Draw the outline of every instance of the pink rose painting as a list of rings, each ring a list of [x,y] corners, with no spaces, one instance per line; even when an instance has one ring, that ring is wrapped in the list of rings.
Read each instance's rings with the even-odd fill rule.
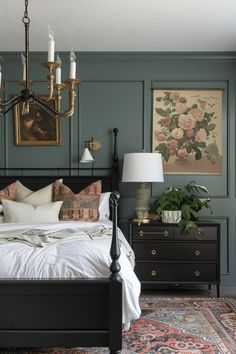
[[[153,89],[153,152],[159,152],[163,155],[164,172],[170,174],[213,174],[218,175],[222,174],[222,94],[222,90],[198,89],[200,90],[190,89],[168,89],[165,90]]]

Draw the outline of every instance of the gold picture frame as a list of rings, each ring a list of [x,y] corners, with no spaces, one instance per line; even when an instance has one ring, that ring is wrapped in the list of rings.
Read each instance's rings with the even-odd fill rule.
[[[178,174],[213,175],[221,175],[223,172],[223,149],[222,126],[222,100],[223,90],[212,88],[166,88],[162,89],[156,88],[153,91],[152,133],[152,151],[161,153],[163,157],[163,168],[165,174]]]
[[[16,105],[14,110],[15,138],[15,144],[18,146],[44,146],[61,145],[61,133],[60,118],[56,119],[49,114],[36,104],[31,102],[30,107],[29,114],[25,115],[22,115],[22,101]],[[55,97],[47,103],[53,108],[55,108]],[[40,95],[40,99],[46,99],[46,95]]]

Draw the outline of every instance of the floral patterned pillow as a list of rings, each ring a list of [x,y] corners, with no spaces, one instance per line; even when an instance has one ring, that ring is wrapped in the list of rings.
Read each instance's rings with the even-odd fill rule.
[[[11,184],[6,187],[2,190],[0,190],[0,204],[2,199],[15,200],[16,190],[16,182],[15,182]]]
[[[69,221],[67,220],[82,221],[97,221],[99,218],[99,204],[101,192],[101,180],[94,182],[85,188],[77,194],[73,193],[70,188],[58,181],[54,182],[54,188],[53,197],[54,201],[63,201],[59,217],[60,220]]]
[[[15,200],[16,192],[16,182],[14,182],[6,187],[2,190],[0,190],[0,222],[3,222],[3,216],[2,203],[2,199]]]

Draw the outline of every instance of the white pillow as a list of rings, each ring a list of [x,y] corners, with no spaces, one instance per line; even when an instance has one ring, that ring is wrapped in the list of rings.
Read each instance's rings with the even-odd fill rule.
[[[16,196],[15,201],[33,205],[34,206],[38,206],[44,204],[51,203],[53,200],[53,187],[54,183],[53,183],[34,192],[26,187],[19,181],[17,179],[16,186]],[[62,183],[63,181],[62,179],[58,180]]]
[[[109,219],[110,215],[110,211],[109,200],[111,192],[104,192],[106,193],[101,193],[99,207],[99,220],[104,219]]]
[[[35,207],[31,205],[18,202],[7,200],[2,200],[4,216],[4,222],[11,223],[29,223],[27,224],[36,223],[41,223],[54,222],[59,220],[58,216],[59,216],[60,209],[63,201],[53,202],[54,203],[49,203]]]
[[[1,204],[0,205],[0,214],[3,210],[3,208]]]

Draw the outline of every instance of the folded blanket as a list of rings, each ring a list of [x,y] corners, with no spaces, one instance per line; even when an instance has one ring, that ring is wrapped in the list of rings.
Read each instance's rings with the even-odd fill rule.
[[[91,240],[97,237],[111,237],[112,229],[108,229],[101,225],[95,227],[85,231],[81,231],[81,229],[71,228],[59,230],[30,229],[11,231],[5,231],[0,233],[0,242],[11,242],[16,241],[23,242],[31,246],[38,247],[42,247],[60,242],[71,239],[82,240],[91,239]]]

